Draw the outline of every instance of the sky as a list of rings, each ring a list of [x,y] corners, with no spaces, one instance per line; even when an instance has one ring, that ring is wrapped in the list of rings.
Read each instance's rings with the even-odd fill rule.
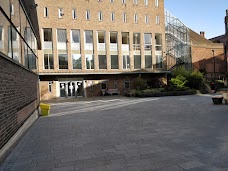
[[[225,29],[224,18],[226,15],[226,9],[228,9],[228,0],[164,0],[165,4],[165,9],[167,10],[176,17],[189,28],[198,33],[200,33],[200,31],[204,31],[205,33],[205,37],[208,39],[225,34]]]

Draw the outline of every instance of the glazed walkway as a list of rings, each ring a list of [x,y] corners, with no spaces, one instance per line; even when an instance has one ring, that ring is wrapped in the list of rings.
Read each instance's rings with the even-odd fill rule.
[[[5,170],[28,171],[44,170],[61,171],[73,170],[82,171],[147,171],[151,170],[166,171],[180,171],[184,170],[193,171],[228,171],[228,105],[213,105],[210,95],[199,96],[194,94],[193,96],[160,97],[156,98],[124,98],[120,97],[96,99],[85,101],[74,101],[52,104],[52,114],[48,117],[40,117],[0,167],[0,171]]]

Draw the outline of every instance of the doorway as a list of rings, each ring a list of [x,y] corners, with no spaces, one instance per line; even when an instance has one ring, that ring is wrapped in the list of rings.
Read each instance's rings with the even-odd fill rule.
[[[60,97],[83,97],[83,81],[62,81],[59,83],[60,89],[59,89],[60,91]]]

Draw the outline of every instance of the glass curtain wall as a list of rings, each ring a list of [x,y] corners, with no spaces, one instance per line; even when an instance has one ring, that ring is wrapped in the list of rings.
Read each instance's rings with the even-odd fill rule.
[[[29,20],[28,19],[19,1],[15,1],[3,0],[5,1],[1,1],[0,6],[1,6],[0,11],[0,52],[11,58],[17,62],[22,64],[27,68],[36,71],[37,65],[37,56],[36,52],[37,44],[36,46],[37,41],[35,36],[34,31],[30,26]],[[11,21],[12,23],[9,22]]]
[[[166,35],[165,33],[166,39],[166,53],[167,65],[168,69],[171,69],[179,65],[184,65],[187,69],[191,69],[191,56],[190,45],[189,30],[181,21],[166,10],[165,11],[165,27]]]

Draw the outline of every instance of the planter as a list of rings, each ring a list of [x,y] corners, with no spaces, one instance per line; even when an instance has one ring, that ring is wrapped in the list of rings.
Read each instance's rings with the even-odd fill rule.
[[[216,104],[222,104],[223,98],[222,96],[215,96],[217,97],[212,97],[213,103]]]

